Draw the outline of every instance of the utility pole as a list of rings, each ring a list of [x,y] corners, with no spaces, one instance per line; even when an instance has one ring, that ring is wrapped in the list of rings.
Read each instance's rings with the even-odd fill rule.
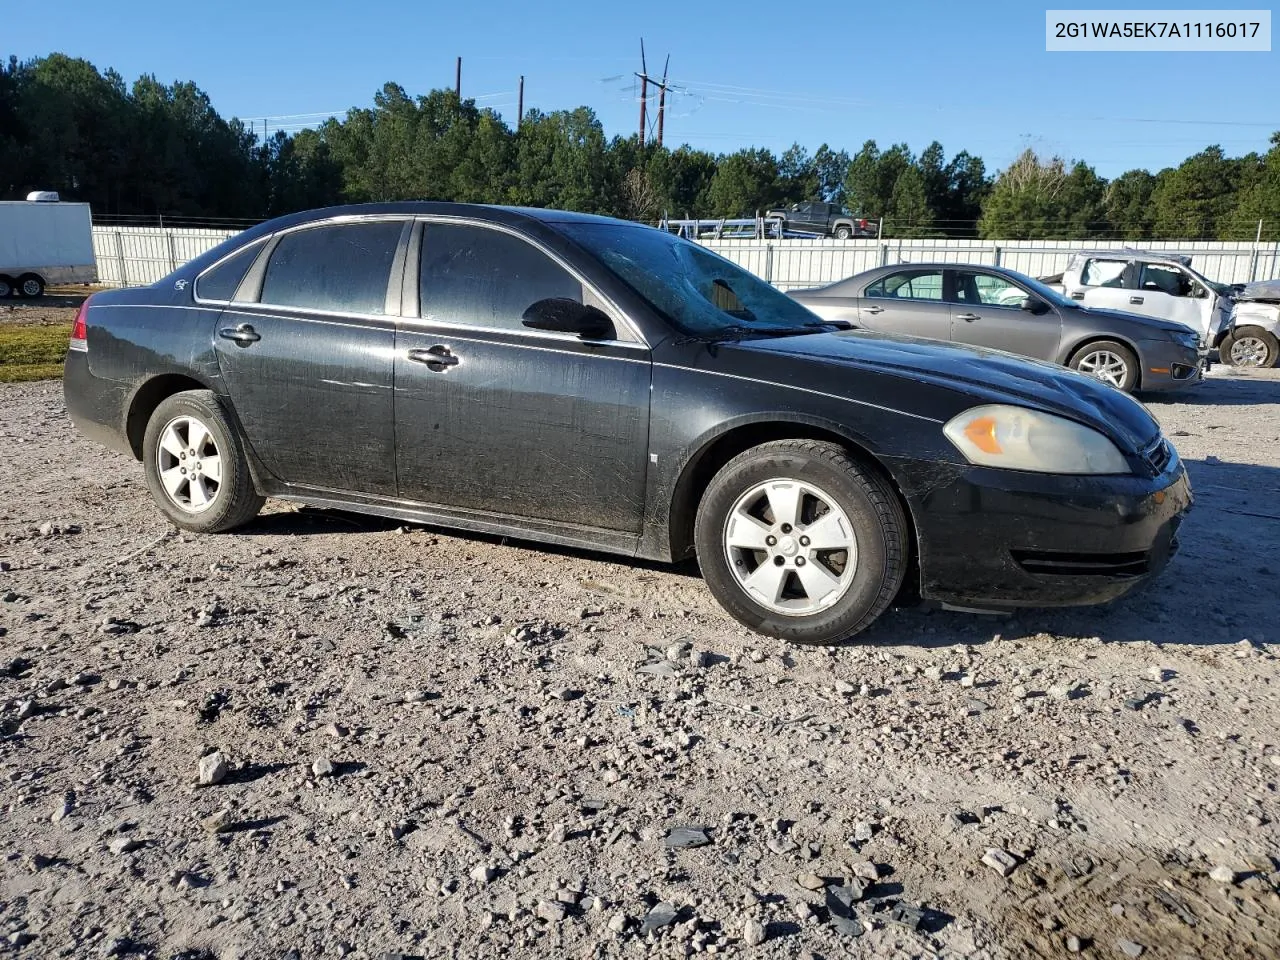
[[[660,147],[663,142],[665,111],[665,95],[667,91],[667,75],[669,64],[669,55],[667,56],[661,81],[648,76],[643,39],[641,39],[642,71],[635,75],[641,80],[639,142],[641,147],[645,145],[647,130],[647,109],[648,87],[651,83],[659,89],[658,117],[657,126],[657,143]]]
[[[669,55],[668,53],[664,67],[663,78],[660,87],[658,119],[657,134],[657,146],[663,147],[664,117],[665,119],[665,95],[667,91],[667,79],[669,63]]]
[[[646,135],[646,116],[648,76],[645,61],[643,38],[641,38],[642,70],[637,76],[641,79],[639,130],[639,145],[643,148]]]
[[[456,60],[455,83],[455,94],[460,100],[461,96],[461,83],[462,57],[458,56]]]
[[[521,126],[523,113],[524,85],[524,75],[519,77],[518,100],[517,127],[517,132],[519,132]]]

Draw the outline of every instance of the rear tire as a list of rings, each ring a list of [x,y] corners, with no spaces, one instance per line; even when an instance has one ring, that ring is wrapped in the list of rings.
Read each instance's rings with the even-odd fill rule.
[[[255,517],[265,501],[254,489],[240,437],[214,393],[205,389],[174,394],[160,403],[150,418],[143,440],[143,459],[147,486],[160,509],[178,528],[199,533],[221,533],[240,527]]]
[[[834,234],[835,238],[844,240],[852,238],[853,232],[851,227],[842,224],[836,227]]]
[[[12,280],[6,276],[0,276],[0,299],[6,299],[12,296],[15,290],[15,286]]]
[[[893,489],[882,477],[833,443],[799,439],[770,442],[751,449],[730,460],[714,477],[702,497],[695,523],[695,545],[701,571],[712,593],[729,614],[753,631],[801,644],[830,644],[857,635],[886,610],[903,584],[909,557],[906,515]]]
[[[1137,387],[1139,378],[1138,358],[1130,348],[1118,342],[1104,340],[1090,343],[1077,350],[1067,364],[1073,369],[1130,393]]]
[[[45,288],[45,282],[40,276],[33,274],[26,274],[19,278],[18,289],[19,295],[28,299],[34,299],[43,295]]]
[[[1222,363],[1235,367],[1270,368],[1274,366],[1280,351],[1280,344],[1275,336],[1263,328],[1254,326],[1245,326],[1230,331],[1219,344],[1219,356]]]

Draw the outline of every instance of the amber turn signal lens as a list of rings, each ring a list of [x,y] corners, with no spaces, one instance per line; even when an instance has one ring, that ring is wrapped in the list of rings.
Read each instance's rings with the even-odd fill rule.
[[[984,416],[973,419],[965,428],[965,436],[979,449],[988,454],[1000,455],[1003,451],[996,437],[997,424],[994,417]]]

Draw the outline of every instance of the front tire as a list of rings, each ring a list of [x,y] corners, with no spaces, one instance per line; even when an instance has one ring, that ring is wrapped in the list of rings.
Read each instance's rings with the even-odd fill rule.
[[[143,441],[143,458],[147,486],[160,509],[178,528],[199,533],[227,532],[247,523],[259,512],[265,500],[254,489],[240,437],[214,393],[205,389],[174,394],[160,403],[150,418]]]
[[[695,546],[702,573],[713,595],[730,615],[753,631],[801,644],[828,644],[854,636],[882,614],[902,587],[908,561],[907,521],[900,502],[888,482],[835,444],[811,440],[785,440],[762,444],[735,457],[714,476],[701,499],[695,523]]]
[[[11,297],[15,288],[13,283],[9,277],[5,276],[0,276],[0,300]]]
[[[1088,344],[1077,351],[1070,360],[1068,365],[1080,372],[1127,392],[1132,392],[1138,384],[1138,358],[1130,348],[1118,342],[1105,340]]]
[[[1270,368],[1274,366],[1280,350],[1280,344],[1275,336],[1263,328],[1254,326],[1246,326],[1230,331],[1219,345],[1219,357],[1223,363],[1236,367]]]

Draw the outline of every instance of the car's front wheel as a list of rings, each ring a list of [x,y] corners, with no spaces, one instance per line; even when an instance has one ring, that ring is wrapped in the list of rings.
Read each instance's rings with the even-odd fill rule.
[[[1130,393],[1138,384],[1138,360],[1133,351],[1123,344],[1112,341],[1099,341],[1086,345],[1074,354],[1068,365],[1080,372],[1109,384]]]
[[[1219,345],[1219,356],[1224,363],[1239,367],[1269,368],[1275,365],[1280,346],[1275,336],[1268,331],[1256,326],[1245,326],[1230,332]]]
[[[785,440],[762,444],[733,458],[713,477],[702,498],[695,522],[695,545],[702,573],[714,596],[733,617],[754,631],[799,643],[826,644],[849,638],[869,625],[888,607],[904,581],[909,555],[906,517],[897,496],[886,480],[837,445],[813,440]]]
[[[160,403],[150,418],[144,437],[143,458],[147,485],[158,506],[177,527],[194,532],[217,533],[235,529],[255,517],[265,501],[254,489],[240,437],[212,391],[194,390],[173,395]]]

